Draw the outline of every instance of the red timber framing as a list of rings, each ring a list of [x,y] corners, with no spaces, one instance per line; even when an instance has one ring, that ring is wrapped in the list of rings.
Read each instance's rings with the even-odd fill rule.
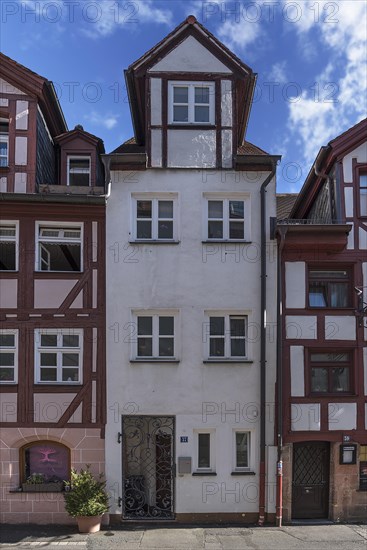
[[[366,163],[357,162],[358,148],[366,142],[367,124],[366,119],[321,148],[315,162],[316,168],[321,175],[317,176],[312,168],[290,214],[289,220],[278,222],[278,238],[281,250],[282,294],[283,311],[282,320],[283,331],[282,364],[282,388],[283,444],[305,441],[316,441],[343,442],[343,436],[350,436],[351,441],[365,445],[367,441],[365,421],[365,408],[367,401],[365,393],[366,382],[364,378],[364,350],[367,345],[365,329],[359,321],[358,298],[355,288],[361,288],[367,283],[363,281],[363,265],[366,261],[366,249],[360,247],[358,228],[366,228],[359,212],[358,175],[367,171]],[[349,392],[315,393],[310,392],[310,352],[348,353],[351,359]],[[349,275],[349,306],[344,308],[326,307],[310,307],[308,299],[309,269],[345,269]],[[289,262],[305,262],[305,308],[289,308],[286,300],[285,265]],[[291,431],[291,410],[298,404],[320,404],[320,430]],[[332,219],[321,224],[312,221],[310,213],[325,180],[333,184],[335,191],[335,210],[332,214]],[[329,424],[334,413],[327,408],[330,403],[356,403],[356,429],[331,430]],[[291,396],[291,365],[290,350],[291,346],[302,346],[304,350],[304,396]],[[294,316],[310,317],[309,327],[313,326],[313,318],[317,320],[317,330],[314,338],[286,339],[287,317]],[[331,338],[333,329],[331,320],[332,316],[355,318],[356,335],[355,339]],[[344,157],[351,154],[352,181],[346,181]],[[347,210],[345,203],[345,191],[351,187],[354,207]]]
[[[16,421],[0,423],[0,427],[23,427],[60,428],[65,427],[104,428],[106,417],[105,376],[105,201],[103,197],[74,198],[68,197],[45,197],[32,195],[18,200],[8,197],[1,205],[2,218],[8,221],[19,221],[18,271],[0,271],[0,282],[16,280],[17,292],[14,307],[3,307],[0,312],[1,329],[18,330],[18,384],[0,384],[0,394],[18,394]],[[37,329],[83,329],[82,384],[54,383],[35,383],[35,333]],[[36,228],[39,221],[44,222],[82,224],[82,272],[37,271],[35,263],[37,241]],[[76,395],[55,421],[42,422],[35,408],[35,395],[46,394],[50,397],[70,393]],[[61,285],[69,280],[74,282],[71,289],[60,294],[59,305],[52,307],[35,307],[36,285],[38,296],[42,295],[44,285],[49,285],[53,280]],[[73,422],[71,417],[81,406],[81,421]]]
[[[6,191],[10,193],[17,192],[15,188],[15,174],[24,174],[27,179],[26,188],[23,192],[30,193],[35,192],[36,176],[37,141],[35,138],[37,130],[37,119],[39,110],[46,121],[49,132],[52,137],[67,131],[67,126],[56,95],[52,82],[40,76],[1,53],[0,54],[0,75],[6,83],[10,83],[15,89],[8,89],[5,83],[1,91],[1,96],[3,103],[0,109],[0,117],[9,119],[9,151],[8,166],[0,168],[0,178],[6,177],[7,181]],[[26,162],[17,163],[15,142],[17,138],[27,138]],[[27,106],[24,113],[17,113],[17,106],[18,102],[26,102]],[[28,121],[24,127],[16,122],[20,115],[26,115]]]

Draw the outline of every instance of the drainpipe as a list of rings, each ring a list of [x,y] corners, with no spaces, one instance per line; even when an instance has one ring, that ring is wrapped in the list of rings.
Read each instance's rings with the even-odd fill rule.
[[[262,184],[260,189],[261,209],[261,316],[260,339],[261,343],[260,360],[260,463],[259,474],[260,478],[259,483],[259,510],[258,525],[263,526],[265,519],[265,494],[266,490],[265,467],[265,433],[266,427],[265,423],[266,415],[266,285],[267,270],[266,264],[266,189],[276,172],[276,161],[272,161],[272,171]]]
[[[282,500],[283,492],[282,486],[283,482],[283,464],[282,460],[283,432],[282,402],[283,396],[283,384],[282,353],[283,331],[282,318],[283,314],[282,271],[282,253],[284,246],[285,235],[287,231],[287,227],[278,227],[278,234],[280,238],[278,245],[277,258],[277,344],[277,389],[277,474],[276,497],[276,526],[282,527],[282,518],[283,504]]]

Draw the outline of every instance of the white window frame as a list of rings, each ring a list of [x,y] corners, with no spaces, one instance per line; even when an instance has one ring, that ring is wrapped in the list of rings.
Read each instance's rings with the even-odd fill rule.
[[[10,237],[0,236],[0,241],[13,241],[14,239],[15,245],[15,270],[2,270],[0,267],[0,272],[15,272],[19,270],[19,221],[15,220],[4,220],[0,219],[0,227],[8,227],[15,228],[15,237]]]
[[[91,182],[91,155],[85,154],[86,155],[80,154],[78,155],[68,155],[67,158],[67,186],[77,187],[70,184],[70,160],[84,160],[88,159],[89,161],[89,172],[88,170],[89,177],[89,181],[88,185],[90,188]],[[86,173],[84,170],[79,173]],[[82,187],[86,187],[88,186],[84,186]]]
[[[179,314],[178,310],[170,310],[136,310],[132,311],[130,333],[128,340],[131,345],[131,361],[152,361],[156,362],[175,361],[179,361]],[[159,356],[159,317],[174,317],[174,332],[173,336],[174,344],[174,356]],[[152,356],[138,356],[138,317],[152,317]],[[170,339],[172,336],[167,335]]]
[[[35,329],[35,384],[42,385],[81,385],[83,382],[83,329],[69,328],[49,328],[45,329]],[[79,357],[79,381],[62,381],[62,352],[78,353]],[[41,374],[40,355],[42,352],[49,353],[57,353],[57,363],[56,367],[49,367],[57,369],[57,381],[41,381]],[[65,336],[70,336],[79,335],[79,347],[62,347],[62,337]],[[41,347],[41,335],[57,335],[57,346]],[[64,367],[67,368],[77,368],[75,367]]]
[[[172,193],[161,194],[152,193],[142,193],[138,194],[133,194],[131,202],[132,205],[131,210],[131,241],[138,242],[150,242],[163,243],[178,242],[179,238],[178,231],[178,193]],[[152,201],[152,218],[147,218],[147,221],[151,219],[152,225],[152,234],[151,238],[137,238],[137,205],[138,201]],[[173,224],[173,237],[169,239],[158,238],[158,221],[166,218],[158,218],[159,211],[158,209],[159,201],[173,201],[173,216],[172,220]]]
[[[0,117],[1,121],[7,121],[8,125],[8,132],[6,133],[0,132],[0,143],[6,143],[7,147],[6,151],[6,155],[1,155],[1,152],[0,154],[0,167],[5,167],[5,168],[9,166],[9,118],[5,117]],[[4,157],[6,159],[6,163],[4,165],[1,161]]]
[[[65,222],[43,221],[37,221],[35,229],[36,233],[35,267],[35,272],[52,273],[73,273],[75,274],[83,272],[84,232],[84,222]],[[41,270],[41,263],[40,250],[42,242],[72,242],[67,238],[63,241],[62,238],[48,237],[40,238],[40,229],[44,227],[65,230],[72,228],[80,230],[80,239],[77,240],[80,242],[80,271],[67,271],[45,270]]]
[[[204,193],[203,198],[203,241],[214,242],[251,242],[251,237],[250,233],[251,227],[251,218],[250,198],[249,194],[242,194]],[[230,201],[243,201],[244,205],[244,216],[243,220],[244,224],[244,238],[240,239],[234,239],[229,236],[230,221],[236,222],[236,219],[230,219],[228,209]],[[213,218],[209,218],[209,201],[223,201],[223,218],[220,219],[223,221],[223,238],[214,237],[216,238],[209,238],[208,231],[208,224],[209,220],[217,221]]]
[[[13,380],[9,381],[4,380],[4,381],[0,379],[0,384],[4,384],[8,385],[13,384],[18,384],[18,329],[1,329],[0,332],[1,335],[14,335],[14,346],[0,346],[0,353],[14,353],[14,366],[4,366],[0,368],[14,368],[14,376]]]
[[[205,311],[205,320],[203,326],[203,341],[205,345],[204,356],[206,361],[223,362],[229,361],[234,362],[249,361],[250,352],[249,347],[248,329],[249,325],[249,312],[231,310],[233,311]],[[230,330],[230,318],[245,318],[245,356],[231,356],[231,339],[237,337],[231,337]],[[210,356],[210,342],[211,338],[210,331],[210,317],[224,317],[224,356]],[[220,335],[214,335],[213,338],[220,338]]]
[[[251,431],[243,429],[234,429],[233,432],[233,472],[246,472],[251,471],[252,457],[251,455],[252,451]],[[242,467],[237,466],[237,455],[236,434],[239,433],[246,433],[248,439],[247,452],[248,466]]]
[[[207,429],[203,428],[204,429],[195,429],[194,432],[194,470],[199,473],[206,473],[215,472],[216,466],[215,443],[215,429],[211,428]],[[209,434],[210,438],[209,457],[210,460],[209,467],[199,467],[199,434]]]
[[[215,124],[215,83],[211,81],[168,81],[168,124],[173,125],[202,125],[211,126]],[[188,87],[188,121],[186,122],[174,121],[173,111],[174,101],[173,103],[174,95],[173,89],[176,87]],[[195,122],[195,87],[201,88],[202,87],[209,87],[209,122]]]

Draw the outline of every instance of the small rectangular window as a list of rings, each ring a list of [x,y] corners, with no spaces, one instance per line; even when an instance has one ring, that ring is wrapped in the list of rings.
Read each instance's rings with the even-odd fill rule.
[[[9,163],[9,119],[2,117],[0,119],[0,167],[8,167]]]
[[[245,200],[217,199],[211,199],[207,201],[207,233],[206,238],[209,240],[245,240]]]
[[[210,433],[198,433],[198,468],[202,468],[209,469],[211,468],[210,445]]]
[[[315,269],[311,268],[309,271],[309,306],[320,308],[344,308],[351,307],[351,295],[350,272],[346,269]]]
[[[82,231],[80,226],[58,226],[38,225],[38,256],[37,271],[81,272],[82,268],[81,260],[82,248]]]
[[[215,124],[215,103],[214,99],[215,89],[213,82],[170,82],[168,90],[169,112],[169,124]]]
[[[0,383],[6,384],[17,383],[18,367],[18,332],[15,330],[9,330],[5,329],[0,331]]]
[[[86,156],[82,156],[78,157],[70,156],[68,159],[68,179],[67,184],[71,186],[89,186],[90,184],[91,161],[90,157]]]
[[[247,354],[246,345],[247,321],[247,316],[235,315],[227,315],[222,316],[212,315],[208,315],[209,335],[209,345],[208,354],[209,358],[224,358],[228,359],[233,358],[245,358]]]
[[[176,198],[152,198],[148,196],[133,197],[134,228],[133,233],[135,240],[164,241],[173,241],[177,239],[177,221],[176,206],[177,202]]]
[[[367,217],[367,173],[361,173],[359,176],[359,183],[360,205],[360,216],[363,217]]]
[[[17,271],[17,224],[9,222],[1,222],[0,227],[0,271]]]
[[[328,353],[322,352],[310,352],[311,383],[311,393],[327,394],[330,393],[334,394],[338,393],[350,393],[352,385],[351,380],[351,354],[347,352],[332,352]]]
[[[171,359],[175,358],[175,332],[176,318],[174,314],[161,314],[156,313],[152,314],[136,315],[137,336],[136,343],[136,347],[133,353],[133,358],[167,359]]]
[[[247,432],[235,432],[235,469],[241,470],[242,469],[249,469],[249,444],[250,434]]]
[[[82,359],[83,331],[80,329],[42,329],[35,332],[36,373],[36,383],[49,383],[80,384],[82,373]]]

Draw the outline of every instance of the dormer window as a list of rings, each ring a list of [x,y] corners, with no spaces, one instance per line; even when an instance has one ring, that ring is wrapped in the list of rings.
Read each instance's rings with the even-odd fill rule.
[[[169,102],[169,124],[204,124],[213,125],[215,122],[214,97],[214,83],[210,82],[169,82],[168,98]]]
[[[9,119],[1,117],[0,120],[0,167],[8,167],[9,161]]]
[[[90,181],[91,169],[90,171],[91,160],[89,156],[69,156],[67,160],[68,165],[67,170],[67,185],[72,186],[90,186]]]

